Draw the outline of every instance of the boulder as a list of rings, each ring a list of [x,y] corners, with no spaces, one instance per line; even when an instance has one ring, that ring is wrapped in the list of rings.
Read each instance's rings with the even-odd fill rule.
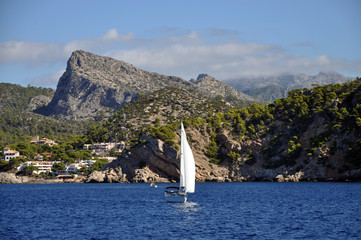
[[[16,176],[15,173],[10,173],[0,172],[0,183],[3,184],[21,183],[26,183],[30,181],[30,178],[25,176]]]

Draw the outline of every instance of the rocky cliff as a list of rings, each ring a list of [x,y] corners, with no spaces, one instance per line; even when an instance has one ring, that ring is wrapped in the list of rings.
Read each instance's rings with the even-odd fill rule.
[[[204,96],[214,98],[217,94],[225,98],[229,95],[238,100],[252,100],[252,98],[214,79],[209,87],[216,90],[210,92],[205,87],[207,84],[205,80],[194,83],[172,76],[167,76],[138,69],[130,64],[107,57],[100,56],[90,53],[82,51],[74,51],[68,61],[66,71],[59,80],[57,88],[54,97],[48,106],[39,110],[40,114],[51,115],[67,119],[86,119],[93,118],[97,116],[110,116],[116,110],[120,109],[143,93],[148,93],[168,87],[173,87],[200,92]]]
[[[303,164],[302,168],[284,165],[274,168],[264,168],[268,161],[262,149],[267,145],[263,139],[242,141],[238,142],[233,140],[229,133],[224,132],[216,136],[220,139],[221,151],[226,155],[230,152],[237,152],[241,154],[239,158],[236,162],[224,161],[219,164],[211,164],[206,154],[205,150],[210,141],[210,137],[205,126],[199,129],[193,127],[187,129],[189,139],[196,163],[196,182],[203,182],[263,181],[291,182],[308,181],[361,181],[361,168],[340,172],[335,171],[330,166],[319,162],[317,158],[309,160],[306,164],[303,163],[304,159],[299,159],[299,163]],[[143,135],[140,139],[146,143],[140,144],[125,152],[116,161],[104,166],[102,170],[94,172],[85,180],[89,183],[101,182],[99,183],[156,182],[162,182],[179,181],[179,152],[173,147],[158,139]],[[332,164],[339,165],[343,165],[343,160],[335,158],[331,160]],[[249,161],[249,152],[254,152],[254,159]]]
[[[361,181],[361,80],[357,79],[349,83],[314,87],[310,90],[300,89],[291,91],[286,99],[280,99],[266,106],[253,105],[243,109],[232,109],[226,113],[214,112],[210,111],[206,119],[197,118],[183,119],[188,137],[196,162],[196,181],[355,181]],[[145,182],[178,180],[179,172],[178,154],[179,144],[179,122],[173,122],[162,126],[149,126],[142,131],[137,131],[140,138],[115,161],[103,168],[101,172],[95,172],[88,177],[87,182]],[[117,132],[119,128],[112,124],[108,124],[108,132]],[[187,108],[185,104],[179,106]]]

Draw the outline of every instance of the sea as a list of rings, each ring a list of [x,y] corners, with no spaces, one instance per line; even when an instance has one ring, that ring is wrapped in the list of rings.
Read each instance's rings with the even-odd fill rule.
[[[196,192],[190,195],[187,203],[167,203],[164,197],[164,188],[170,184],[158,184],[156,189],[147,184],[136,183],[128,184],[91,184],[75,183],[53,184],[20,184],[0,185],[0,239],[113,239],[224,239],[361,239],[361,183],[327,183],[313,182],[291,183],[259,182],[243,182],[239,183],[196,183]]]

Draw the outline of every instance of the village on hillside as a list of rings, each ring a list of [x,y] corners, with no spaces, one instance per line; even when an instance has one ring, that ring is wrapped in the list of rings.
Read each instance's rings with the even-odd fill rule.
[[[126,148],[125,142],[114,143],[115,142],[103,143],[83,144],[83,150],[88,150],[92,157],[88,159],[79,159],[75,160],[75,163],[65,164],[63,168],[58,168],[59,164],[63,164],[62,161],[52,159],[52,153],[50,152],[35,153],[34,157],[29,160],[26,156],[20,155],[19,151],[7,147],[3,149],[3,155],[1,159],[9,162],[13,159],[25,159],[25,161],[16,168],[20,172],[24,171],[28,168],[31,168],[31,173],[42,174],[42,173],[55,175],[59,178],[66,178],[81,173],[90,172],[94,163],[99,159],[109,163],[115,160],[116,158],[111,152],[119,154]],[[55,141],[47,138],[40,138],[36,135],[29,143],[33,144],[53,146],[58,145]]]

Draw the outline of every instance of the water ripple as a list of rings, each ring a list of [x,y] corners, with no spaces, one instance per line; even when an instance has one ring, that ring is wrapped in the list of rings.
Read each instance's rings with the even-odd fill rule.
[[[361,184],[357,183],[196,183],[196,193],[189,195],[189,202],[171,204],[166,202],[163,196],[165,184],[158,184],[158,188],[150,188],[148,184],[38,184],[0,185],[0,239],[167,239],[359,239],[361,235]]]

